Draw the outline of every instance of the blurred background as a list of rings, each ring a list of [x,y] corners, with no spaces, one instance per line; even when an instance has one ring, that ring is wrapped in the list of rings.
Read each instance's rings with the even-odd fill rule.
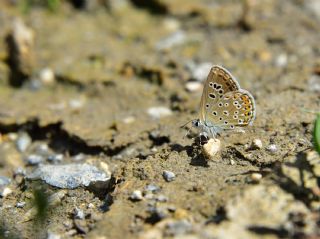
[[[319,238],[319,157],[313,148],[317,133],[314,123],[320,108],[320,0],[290,0],[286,1],[266,0],[89,0],[1,0],[0,8],[0,237],[7,238],[281,238]],[[184,138],[187,130],[179,127],[197,117],[204,82],[213,65],[220,65],[231,71],[243,88],[251,92],[257,103],[257,118],[253,127],[247,128],[245,134],[226,134],[221,138],[222,146],[214,161],[205,159],[193,141],[194,132]],[[89,188],[86,182],[79,183],[87,172],[91,182],[109,182],[102,187]],[[59,171],[64,177],[52,178]],[[71,168],[58,168],[69,164]]]

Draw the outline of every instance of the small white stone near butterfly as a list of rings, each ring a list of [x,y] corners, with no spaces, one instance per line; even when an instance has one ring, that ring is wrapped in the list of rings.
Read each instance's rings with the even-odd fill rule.
[[[159,106],[155,107],[150,107],[147,111],[148,115],[155,119],[157,119],[168,116],[172,115],[172,113],[171,109],[168,108],[163,106]]]
[[[194,92],[202,90],[203,86],[204,85],[200,82],[196,81],[189,81],[191,82],[187,82],[185,85],[186,90],[190,92]]]
[[[261,139],[254,139],[251,144],[250,147],[250,149],[254,149],[252,150],[257,149],[261,149],[263,147],[263,143],[262,143]]]
[[[202,151],[204,155],[207,159],[213,159],[216,154],[220,151],[221,147],[221,143],[219,139],[210,139],[207,143],[202,146]]]

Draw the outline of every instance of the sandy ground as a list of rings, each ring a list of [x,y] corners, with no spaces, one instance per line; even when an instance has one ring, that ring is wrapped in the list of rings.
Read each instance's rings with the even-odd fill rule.
[[[12,180],[2,188],[0,200],[0,238],[255,238],[319,238],[320,158],[312,149],[312,132],[315,115],[306,110],[320,111],[320,9],[316,0],[264,1],[168,1],[109,1],[106,6],[95,2],[83,9],[76,9],[69,3],[61,4],[58,11],[52,13],[45,7],[37,5],[24,14],[20,8],[4,0],[0,5],[0,175]],[[193,131],[185,138],[187,130],[179,127],[198,115],[202,86],[188,91],[188,82],[200,86],[208,73],[205,69],[208,65],[222,65],[232,72],[243,88],[251,92],[256,101],[257,115],[254,124],[243,132],[224,132],[219,138],[222,144],[221,150],[212,160],[205,159],[193,138],[197,133]],[[57,164],[88,163],[110,172],[112,176],[107,190],[97,192],[84,187],[65,189],[50,186],[42,181],[31,181],[25,177],[40,165],[30,165],[26,158],[39,152],[39,147],[45,148],[50,154],[64,156]],[[7,47],[7,37],[18,17],[34,35],[23,57],[27,70],[26,79],[17,85],[12,80],[13,67],[7,62],[11,54]],[[40,223],[32,213],[34,191],[40,185],[49,196],[61,195],[57,201],[48,207],[46,216]],[[17,148],[18,139],[26,135],[32,140],[24,151]],[[164,113],[157,117],[149,112],[152,107],[164,107]],[[174,180],[167,182],[163,176],[165,169],[175,175]],[[77,215],[77,210],[83,211],[84,217]],[[47,159],[40,164],[52,164]],[[255,147],[257,139],[262,144]],[[131,195],[138,192],[136,199]]]

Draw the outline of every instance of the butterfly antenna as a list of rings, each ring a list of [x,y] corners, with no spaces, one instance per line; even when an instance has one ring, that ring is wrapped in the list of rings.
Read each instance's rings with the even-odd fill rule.
[[[191,128],[188,128],[188,130],[184,136],[183,135],[183,140],[184,140],[191,130]]]
[[[191,122],[192,122],[193,119],[190,120],[186,123],[183,125],[179,127],[182,128],[183,128]]]

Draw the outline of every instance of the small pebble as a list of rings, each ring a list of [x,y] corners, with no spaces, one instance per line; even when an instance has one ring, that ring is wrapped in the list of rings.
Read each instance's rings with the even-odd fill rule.
[[[19,135],[16,141],[16,145],[17,149],[21,152],[25,152],[30,145],[31,145],[32,141],[32,140],[28,134],[27,133],[23,133]]]
[[[318,75],[313,75],[309,78],[308,82],[308,86],[311,91],[316,92],[320,92],[320,76]]]
[[[165,18],[163,22],[163,27],[168,30],[172,32],[175,31],[176,31],[180,28],[180,24],[181,25],[179,21],[174,18],[170,17],[172,18]]]
[[[210,71],[213,65],[211,62],[203,62],[205,63],[201,63],[197,65],[196,65],[192,71],[192,78],[200,82],[204,82],[207,78],[208,74]]]
[[[183,44],[186,40],[186,35],[183,31],[179,30],[166,37],[161,40],[157,42],[159,43],[156,44],[156,49],[159,50],[168,50],[173,47],[176,46]]]
[[[271,145],[268,145],[266,149],[271,153],[276,153],[278,149],[277,150],[277,145],[273,144],[269,144]]]
[[[61,239],[62,238],[61,235],[53,233],[54,232],[47,232],[47,239]]]
[[[174,173],[170,171],[164,170],[163,172],[163,176],[166,181],[169,182],[173,181],[175,178],[176,177]]]
[[[122,121],[124,122],[122,123],[129,124],[130,124],[134,122],[135,121],[135,117],[131,116],[127,116],[129,117],[125,117]]]
[[[74,213],[75,218],[78,219],[82,219],[80,220],[85,219],[85,215],[83,211],[84,210],[78,209],[80,208],[75,208]]]
[[[29,166],[30,165],[37,165],[43,162],[44,160],[43,156],[34,154],[30,154],[32,155],[27,156],[26,160]]]
[[[194,92],[202,90],[203,86],[201,82],[197,81],[190,81],[186,83],[185,86],[186,90],[190,92]]]
[[[276,66],[280,67],[284,67],[286,66],[288,62],[288,58],[286,54],[283,53],[283,54],[278,55],[276,59],[275,58],[275,62]]]
[[[18,134],[14,133],[11,133],[7,134],[8,139],[12,141],[16,141],[18,138]]]
[[[250,149],[261,149],[263,146],[262,141],[259,139],[254,139],[250,147]]]
[[[26,204],[26,202],[17,202],[16,205],[17,208],[23,208]]]
[[[146,190],[152,192],[156,192],[160,191],[160,187],[156,185],[152,184],[148,184],[146,187]]]
[[[160,202],[167,202],[168,201],[168,197],[167,197],[164,195],[158,195],[156,198],[157,201]]]
[[[36,152],[39,154],[47,154],[49,152],[49,148],[47,144],[43,143],[39,145],[38,145],[36,149]]]
[[[12,189],[8,188],[10,187],[5,187],[2,191],[2,193],[0,190],[0,197],[3,197],[4,198],[11,194],[13,192]]]
[[[14,177],[21,175],[21,176],[25,176],[26,174],[26,170],[24,168],[20,167],[16,168],[18,169],[15,169],[14,173]]]
[[[260,181],[262,178],[262,174],[258,173],[252,173],[251,176],[251,180],[256,183],[260,182]]]
[[[202,146],[202,151],[205,157],[208,159],[212,160],[216,154],[220,151],[221,147],[221,143],[219,139],[215,139],[211,138],[207,143]]]
[[[49,161],[53,163],[58,163],[63,161],[64,157],[64,155],[62,154],[56,154],[52,155],[49,155],[47,159]]]
[[[147,111],[147,112],[149,115],[150,116],[154,119],[158,119],[164,117],[172,115],[172,113],[171,109],[167,108],[168,107],[159,106],[157,107],[150,107]]]
[[[41,82],[46,85],[50,85],[54,83],[55,79],[54,72],[53,73],[52,69],[48,68],[46,68],[42,69],[39,73],[39,77]]]
[[[135,190],[135,192],[134,190],[130,196],[130,199],[133,201],[139,201],[143,200],[143,195],[141,191],[139,190]]]
[[[77,110],[81,109],[84,105],[85,102],[84,99],[73,99],[69,100],[69,107],[73,109],[73,110]]]

